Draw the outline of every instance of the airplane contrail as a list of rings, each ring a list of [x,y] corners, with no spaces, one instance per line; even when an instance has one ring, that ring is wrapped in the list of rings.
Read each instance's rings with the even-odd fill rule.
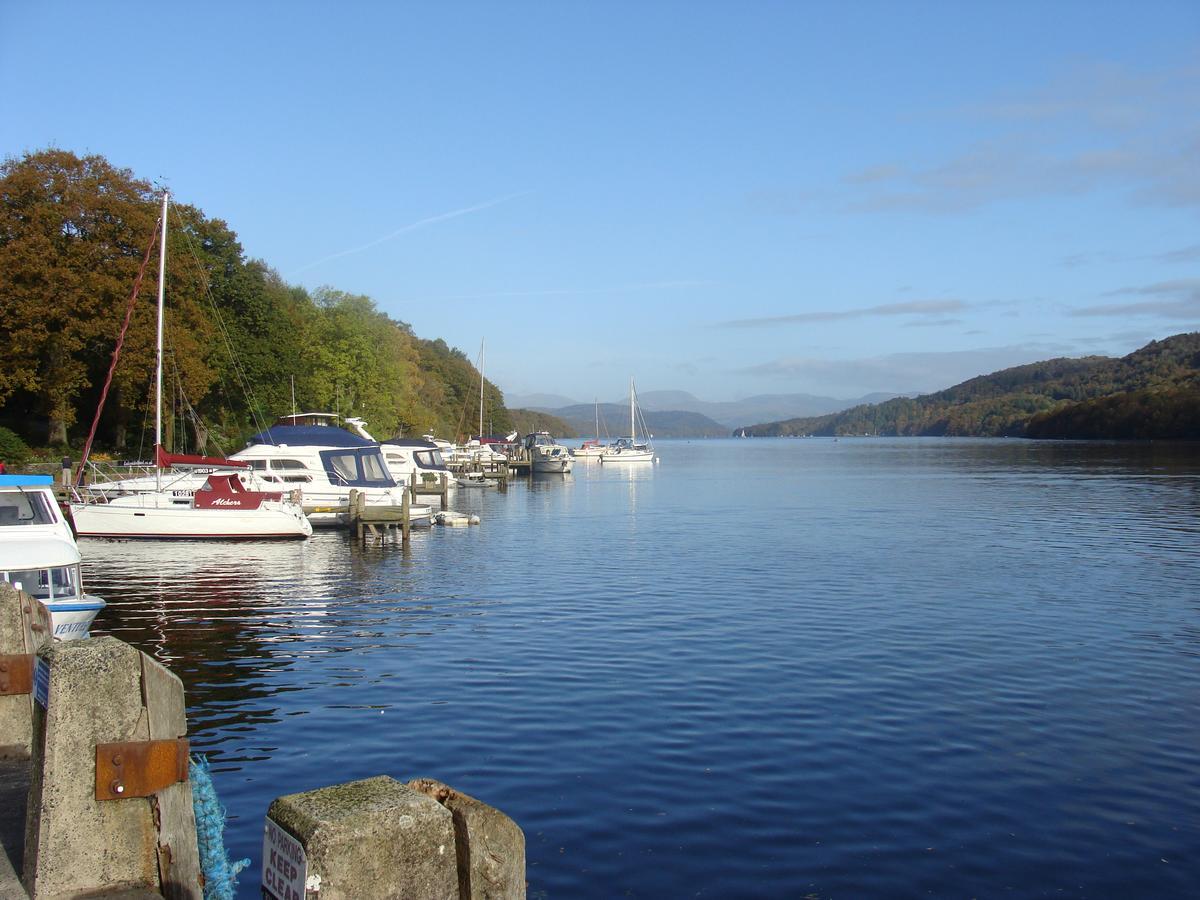
[[[409,224],[358,247],[341,251],[324,257],[293,270],[290,274],[295,275],[330,261],[365,251],[402,235],[432,224],[452,219],[489,208],[532,193],[532,191],[523,191],[496,198],[483,203],[425,218]]]

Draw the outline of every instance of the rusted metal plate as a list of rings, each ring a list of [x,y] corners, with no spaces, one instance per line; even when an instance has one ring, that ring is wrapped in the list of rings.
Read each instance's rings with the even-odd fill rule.
[[[189,743],[187,739],[175,739],[96,744],[96,774],[95,795],[97,800],[113,800],[134,797],[148,797],[172,784],[187,780]]]
[[[0,696],[28,695],[32,692],[34,664],[34,656],[29,654],[0,655]]]

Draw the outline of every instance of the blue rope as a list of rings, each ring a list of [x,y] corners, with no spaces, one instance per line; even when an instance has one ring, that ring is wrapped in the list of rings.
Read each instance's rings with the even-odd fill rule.
[[[203,900],[233,900],[238,882],[237,875],[250,864],[249,858],[234,862],[229,859],[224,843],[224,829],[227,811],[219,805],[207,758],[194,756],[189,760],[189,776],[192,786],[194,809],[201,869],[204,877]]]

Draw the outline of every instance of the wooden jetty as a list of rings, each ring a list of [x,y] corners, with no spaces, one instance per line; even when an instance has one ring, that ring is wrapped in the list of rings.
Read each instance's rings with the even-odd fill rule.
[[[436,477],[432,473],[428,473],[419,478],[414,474],[409,485],[409,493],[413,502],[420,496],[438,496],[440,500],[440,509],[445,512],[448,507],[448,486],[449,480],[445,472]]]
[[[366,504],[366,494],[352,488],[349,498],[348,516],[351,528],[355,530],[360,543],[365,544],[369,537],[373,542],[384,543],[390,537],[400,539],[404,545],[409,542],[411,531],[411,491],[404,491],[401,507]]]

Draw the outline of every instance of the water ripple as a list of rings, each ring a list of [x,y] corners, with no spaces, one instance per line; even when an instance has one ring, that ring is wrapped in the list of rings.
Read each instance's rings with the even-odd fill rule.
[[[322,532],[304,544],[147,544],[83,541],[88,587],[110,601],[96,631],[116,634],[166,661],[185,680],[194,745],[212,758],[235,855],[257,856],[264,809],[277,794],[378,774],[438,777],[509,812],[526,830],[531,897],[686,896],[1188,896],[1200,875],[1200,766],[1200,666],[1200,456],[1194,447],[977,441],[819,440],[663,442],[661,465],[624,470],[582,465],[572,477],[515,484],[507,494],[470,492],[455,503],[484,519],[480,527],[417,533],[409,550],[358,548],[343,534]],[[240,896],[257,896],[250,876]]]

